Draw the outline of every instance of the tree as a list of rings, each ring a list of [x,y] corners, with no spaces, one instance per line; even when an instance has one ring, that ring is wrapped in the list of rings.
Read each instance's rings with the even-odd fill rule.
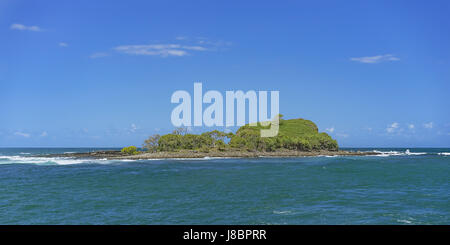
[[[161,151],[173,151],[178,150],[181,148],[182,142],[182,137],[184,136],[172,134],[169,134],[161,136],[158,142],[158,150]]]
[[[124,147],[121,151],[122,153],[130,155],[136,154],[138,153],[137,151],[137,147],[133,146],[128,146],[130,147]]]
[[[233,136],[235,137],[232,137],[229,143],[230,147],[238,149],[241,149],[245,147],[246,146],[246,142],[245,139],[237,135]]]
[[[217,130],[213,130],[215,131],[206,132],[201,135],[207,137],[208,137],[212,139],[212,146],[215,147],[216,147],[216,142],[220,141],[224,142],[226,137],[227,139],[229,136],[229,135],[223,132]]]
[[[162,137],[158,134],[157,134],[150,136],[144,143],[143,148],[148,150],[150,152],[156,152],[158,148],[159,144],[159,139]]]
[[[175,128],[172,133],[172,134],[179,135],[183,135],[187,134],[188,130],[187,128],[183,127],[178,127],[180,128]]]

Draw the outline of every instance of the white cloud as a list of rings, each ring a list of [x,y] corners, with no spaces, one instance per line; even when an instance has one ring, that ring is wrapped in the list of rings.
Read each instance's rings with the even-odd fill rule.
[[[43,132],[42,132],[40,136],[43,137],[49,136],[47,135],[49,134],[45,131]]]
[[[330,128],[326,128],[326,132],[327,131],[331,133],[333,133],[335,129],[334,126]]]
[[[25,30],[29,31],[33,31],[38,32],[43,30],[40,27],[36,26],[26,26],[22,24],[19,24],[15,23],[10,26],[10,29],[15,30],[25,31]]]
[[[96,53],[95,53],[91,55],[90,54],[90,58],[94,59],[96,58],[100,58],[109,56],[109,54],[107,53],[98,52]]]
[[[61,47],[68,47],[68,44],[64,42],[60,42],[58,45]]]
[[[137,55],[159,56],[164,57],[173,56],[177,56],[179,57],[189,55],[188,51],[205,51],[209,49],[201,46],[188,46],[176,44],[153,44],[149,45],[124,45],[113,48],[118,52],[126,54]]]
[[[133,122],[130,127],[129,132],[134,133],[135,133],[138,128]]]
[[[208,45],[212,47],[217,47],[215,48],[231,46],[232,44],[232,42],[220,40],[218,41],[212,41],[207,38],[203,37],[199,37],[196,39],[198,39],[197,43],[203,45]]]
[[[27,133],[19,132],[15,132],[14,135],[21,136],[22,137],[29,138],[31,135]]]
[[[401,60],[395,56],[391,54],[384,54],[386,55],[381,55],[366,57],[360,57],[350,58],[351,61],[355,61],[357,62],[371,64],[378,63],[386,61],[396,61]]]
[[[386,130],[388,133],[392,133],[397,129],[399,128],[399,123],[395,122],[393,123],[389,126],[386,128]]]
[[[426,123],[425,122],[424,127],[428,129],[432,129],[433,127],[433,122],[428,122],[430,123]]]
[[[415,125],[413,124],[409,124],[408,127],[410,129],[414,129],[415,127]]]

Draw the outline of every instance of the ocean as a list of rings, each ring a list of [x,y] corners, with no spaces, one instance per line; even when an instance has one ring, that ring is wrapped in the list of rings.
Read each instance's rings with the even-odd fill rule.
[[[403,224],[407,225],[426,224],[450,224],[450,148],[358,149],[365,151],[379,151],[384,153],[380,156],[273,158],[237,159],[200,159],[146,160],[128,161],[33,157],[37,154],[43,154],[100,150],[93,148],[0,148],[0,224],[281,224]]]

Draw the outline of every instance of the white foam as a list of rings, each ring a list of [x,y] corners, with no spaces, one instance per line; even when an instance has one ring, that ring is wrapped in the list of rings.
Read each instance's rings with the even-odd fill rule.
[[[423,155],[428,153],[422,152],[410,152],[410,151],[408,148],[405,152],[406,155]]]
[[[138,160],[126,159],[118,159],[114,161],[127,162],[133,162]]]
[[[420,155],[424,155],[428,153],[424,152],[410,152],[410,151],[408,148],[405,152],[393,151],[383,151],[373,150],[373,152],[378,153],[380,154],[374,156],[378,156],[383,157],[394,156],[405,156],[405,155],[409,156]]]
[[[34,157],[14,156],[0,156],[0,159],[7,160],[6,162],[3,162],[3,164],[8,164],[15,163],[26,164],[49,165],[55,164],[58,165],[66,165],[86,163],[101,163],[107,161],[107,159],[78,159],[66,157]]]
[[[442,152],[437,154],[440,155],[449,156],[450,154],[449,152]]]
[[[273,211],[274,214],[284,215],[282,214],[286,215],[284,214],[290,214],[293,212],[291,211]]]
[[[411,224],[412,222],[413,221],[405,220],[397,220],[397,222],[399,222],[407,224]]]
[[[202,159],[207,160],[222,159],[233,159],[233,157],[209,157],[207,156]]]
[[[396,156],[405,155],[405,153],[403,153],[396,151],[383,151],[373,150],[373,152],[378,153],[380,154],[374,156],[386,157],[391,156]]]
[[[188,161],[193,160],[197,161],[212,160],[209,158],[168,158],[164,160],[188,160]],[[163,160],[165,159],[161,159]]]

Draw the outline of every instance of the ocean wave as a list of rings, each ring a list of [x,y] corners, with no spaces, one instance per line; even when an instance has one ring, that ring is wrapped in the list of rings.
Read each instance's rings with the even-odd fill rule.
[[[440,152],[442,153],[438,153],[438,155],[450,156],[450,153],[448,152]]]
[[[235,159],[232,157],[206,157],[208,156],[201,158],[167,158],[157,159],[160,160],[178,160],[199,161],[211,160],[222,159]]]
[[[411,152],[408,150],[406,150],[405,153],[407,155],[424,155],[428,153],[425,152]]]
[[[380,154],[374,156],[378,156],[383,157],[394,156],[408,156],[421,155],[425,155],[429,153],[423,152],[410,152],[410,151],[408,148],[405,152],[395,151],[385,151],[373,150],[373,152],[378,153]]]
[[[0,156],[1,163],[4,164],[12,164],[16,163],[23,164],[49,165],[69,165],[73,164],[92,163],[103,163],[108,160],[106,159],[78,159],[66,157],[34,157],[14,156]]]
[[[382,151],[374,150],[372,151],[379,154],[374,156],[386,157],[391,156],[397,156],[404,155],[406,154],[396,151]]]
[[[210,157],[207,156],[202,158],[204,160],[208,160],[223,159],[236,159],[236,157]]]
[[[399,219],[396,221],[400,223],[410,224],[413,222],[409,220],[403,220]]]
[[[292,211],[275,211],[277,210],[273,211],[273,214],[282,215],[288,215],[292,214]]]

